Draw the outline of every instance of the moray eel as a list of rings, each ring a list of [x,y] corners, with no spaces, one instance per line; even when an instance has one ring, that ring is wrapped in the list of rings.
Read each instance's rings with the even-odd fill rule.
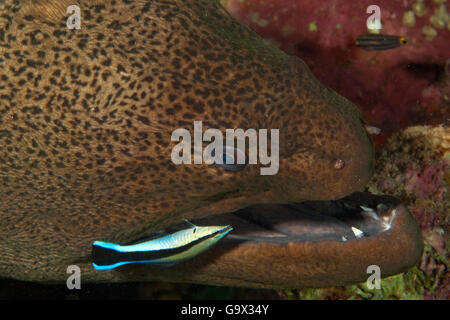
[[[416,263],[422,252],[421,232],[405,207],[393,198],[353,192],[363,189],[373,172],[374,150],[360,113],[354,105],[316,80],[302,60],[289,56],[263,40],[235,19],[215,0],[80,1],[70,0],[2,0],[0,7],[0,276],[39,282],[66,282],[68,265],[79,265],[83,281],[177,281],[224,285],[275,288],[337,285],[366,281],[368,265],[377,264],[383,276],[402,272]],[[279,172],[275,175],[260,175],[260,165],[249,165],[238,171],[228,171],[217,165],[174,165],[170,157],[172,148],[171,133],[178,128],[192,129],[194,120],[202,120],[204,129],[250,128],[279,129]],[[155,269],[147,265],[129,265],[106,271],[96,271],[92,266],[92,242],[100,241],[124,244],[181,223],[185,218],[198,225],[232,225],[233,231],[213,248],[193,259],[165,269]],[[69,5],[80,6],[80,29],[68,29]],[[351,237],[351,227],[363,233],[363,237]]]

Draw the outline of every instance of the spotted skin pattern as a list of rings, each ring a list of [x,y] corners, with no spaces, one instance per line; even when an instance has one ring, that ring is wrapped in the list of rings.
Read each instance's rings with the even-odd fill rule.
[[[133,280],[133,273],[95,273],[89,265],[92,241],[99,240],[120,243],[137,239],[153,231],[186,219],[234,210],[256,203],[338,198],[363,187],[371,175],[373,151],[360,114],[353,104],[316,81],[302,60],[288,56],[263,40],[230,16],[216,0],[106,0],[102,1],[48,0],[2,0],[0,7],[0,276],[33,281],[65,281],[67,265],[80,264],[86,280],[97,281]],[[184,128],[193,131],[193,120],[202,120],[204,131],[208,128],[280,129],[280,169],[276,176],[260,176],[260,165],[250,165],[240,172],[229,172],[217,166],[199,165],[173,165],[170,156],[175,143],[170,140],[173,129]],[[68,30],[66,9],[72,4],[81,8],[81,29]],[[342,164],[342,168],[334,168],[337,161]]]

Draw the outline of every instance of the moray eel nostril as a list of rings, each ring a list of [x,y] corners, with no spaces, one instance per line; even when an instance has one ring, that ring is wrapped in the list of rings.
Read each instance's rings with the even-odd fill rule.
[[[91,0],[3,0],[0,11],[0,276],[40,282],[66,282],[68,265],[77,264],[81,269],[83,281],[118,281],[161,280],[276,288],[341,284],[362,280],[364,266],[379,263],[384,275],[403,271],[417,260],[421,238],[413,219],[401,204],[362,196],[341,202],[343,197],[363,188],[372,174],[374,154],[372,143],[364,128],[361,114],[353,104],[317,81],[303,61],[291,57],[262,39],[228,14],[217,0],[151,0],[129,1]],[[92,244],[96,241],[125,244],[177,225],[185,219],[204,227],[196,219],[212,217],[232,219],[235,223],[209,225],[232,225],[233,231],[213,248],[191,260],[163,270],[151,271],[144,265],[131,265],[101,272],[92,268]],[[261,175],[261,166],[250,164],[238,168],[199,164],[175,164],[170,156],[176,143],[170,139],[174,130],[184,129],[192,133],[195,120],[202,121],[204,129],[279,129],[279,172],[273,175]],[[397,213],[389,229],[382,233],[377,222],[356,221],[352,225],[325,212],[353,213],[359,218],[362,205],[378,215],[378,203],[387,204],[388,211],[395,207]],[[75,3],[81,9],[81,29],[67,29],[67,9]],[[313,210],[285,207],[305,200],[317,201]],[[267,213],[251,215],[258,223],[240,218],[250,208]],[[288,234],[278,241],[271,241],[275,232]],[[252,231],[263,231],[261,237],[250,237]],[[289,231],[286,222],[295,219]]]

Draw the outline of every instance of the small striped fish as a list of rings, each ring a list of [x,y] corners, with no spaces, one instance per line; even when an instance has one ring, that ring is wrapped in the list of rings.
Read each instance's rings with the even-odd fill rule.
[[[359,36],[358,36],[355,42],[358,47],[365,50],[374,51],[374,50],[378,51],[392,49],[404,45],[408,42],[406,38],[402,36],[397,36],[381,34],[364,34]]]
[[[194,257],[212,246],[225,236],[232,230],[232,226],[197,226],[190,223],[191,227],[171,234],[162,236],[151,240],[135,244],[127,245],[122,245],[99,241],[94,241],[92,251],[93,261],[93,265],[96,270],[109,270],[126,264],[139,263],[147,263],[164,266],[169,266]]]

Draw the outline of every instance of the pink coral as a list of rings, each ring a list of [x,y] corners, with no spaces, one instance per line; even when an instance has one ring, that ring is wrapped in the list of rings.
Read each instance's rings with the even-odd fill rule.
[[[411,212],[418,223],[422,231],[429,230],[433,228],[435,224],[436,218],[431,212],[430,214],[430,209],[425,207],[419,207],[417,208],[412,208]]]
[[[446,191],[446,188],[444,184],[445,163],[441,163],[436,165],[426,164],[416,168],[411,164],[407,165],[404,175],[405,190],[420,198],[425,198],[431,195],[436,200],[442,200],[443,196]]]

